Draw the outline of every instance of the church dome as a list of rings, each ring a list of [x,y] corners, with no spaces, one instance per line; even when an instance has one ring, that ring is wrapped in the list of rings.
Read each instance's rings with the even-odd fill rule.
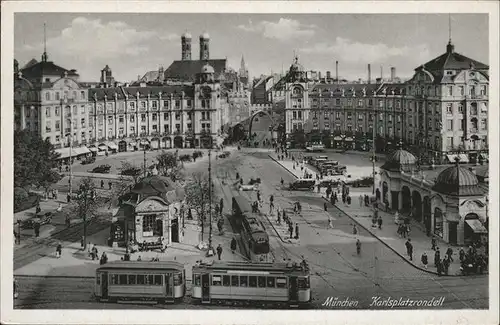
[[[433,190],[443,194],[460,195],[482,195],[483,192],[478,185],[479,183],[478,179],[475,174],[466,168],[462,167],[457,164],[456,166],[449,167],[444,170],[437,176]]]
[[[208,64],[203,65],[203,67],[201,69],[201,73],[214,73],[214,69],[211,65],[207,63]]]
[[[201,36],[200,34],[200,38],[205,39],[210,39],[210,37],[208,33],[206,32],[204,32]]]
[[[185,32],[182,36],[182,38],[189,39],[193,38],[192,37],[192,36],[189,32]]]
[[[416,165],[417,161],[416,157],[408,151],[402,149],[398,149],[391,154],[385,164],[381,167],[382,169],[395,171],[396,170],[403,170],[405,171],[410,170]]]

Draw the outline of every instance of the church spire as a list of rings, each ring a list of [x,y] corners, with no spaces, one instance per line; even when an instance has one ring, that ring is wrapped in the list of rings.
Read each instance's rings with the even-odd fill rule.
[[[48,58],[46,47],[46,25],[44,22],[44,51],[42,55],[42,62],[47,62]]]
[[[451,18],[451,14],[449,14],[448,25],[449,23],[449,41],[446,48],[447,49],[447,53],[453,53],[454,51],[454,45],[452,43],[452,35]]]
[[[242,70],[245,70],[245,64],[244,57],[242,54],[241,62],[241,66],[240,66]]]

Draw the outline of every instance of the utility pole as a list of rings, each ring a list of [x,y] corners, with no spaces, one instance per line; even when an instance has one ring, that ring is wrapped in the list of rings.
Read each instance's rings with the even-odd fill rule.
[[[143,161],[144,167],[144,171],[143,173],[145,178],[146,176],[146,167],[147,169],[146,160],[146,148],[144,145],[144,159],[143,157],[144,163]]]
[[[372,193],[374,196],[375,192],[375,188],[376,184],[375,178],[376,174],[375,168],[376,156],[376,131],[376,125],[377,115],[374,107],[375,114],[374,112],[374,122],[372,134],[373,141],[372,144],[372,164],[373,182]]]
[[[208,152],[209,164],[208,170],[209,182],[209,247],[208,245],[209,255],[212,250],[212,190],[211,169],[211,150],[210,148]]]

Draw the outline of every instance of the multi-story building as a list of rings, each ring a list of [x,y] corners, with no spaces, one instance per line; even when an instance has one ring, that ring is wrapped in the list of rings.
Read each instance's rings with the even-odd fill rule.
[[[375,134],[375,147],[384,149],[401,141],[421,158],[453,161],[458,155],[462,162],[475,161],[480,157],[487,158],[488,90],[488,66],[457,53],[450,41],[447,47],[446,53],[416,68],[414,76],[407,83],[389,83],[377,78],[377,83],[343,83],[319,82],[309,77],[296,58],[287,74],[280,82],[283,87],[275,89],[275,93],[285,93],[285,127],[288,141],[292,142],[297,130],[303,130],[310,142],[323,141],[327,146],[351,148],[370,148]],[[395,79],[395,70],[391,70],[391,79]]]
[[[45,52],[42,61],[15,73],[15,120],[17,129],[27,129],[37,132],[44,138],[48,139],[58,148],[70,147],[70,141],[74,147],[89,145],[94,150],[103,146],[125,150],[147,146],[152,148],[187,147],[206,147],[211,145],[220,129],[221,86],[219,81],[214,75],[214,69],[208,64],[203,66],[197,75],[193,84],[133,87],[119,86],[115,87],[83,88],[78,84],[78,76],[75,70],[67,70],[47,60]],[[68,157],[67,150],[61,150],[62,158]],[[78,154],[78,149],[72,153]],[[107,78],[112,78],[110,73]]]

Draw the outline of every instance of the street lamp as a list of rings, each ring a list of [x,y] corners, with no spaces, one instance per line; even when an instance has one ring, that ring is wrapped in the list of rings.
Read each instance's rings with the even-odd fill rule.
[[[213,255],[212,248],[212,191],[211,170],[211,150],[210,148],[208,152],[209,164],[208,170],[209,182],[209,239],[208,250],[207,255],[209,256]]]

